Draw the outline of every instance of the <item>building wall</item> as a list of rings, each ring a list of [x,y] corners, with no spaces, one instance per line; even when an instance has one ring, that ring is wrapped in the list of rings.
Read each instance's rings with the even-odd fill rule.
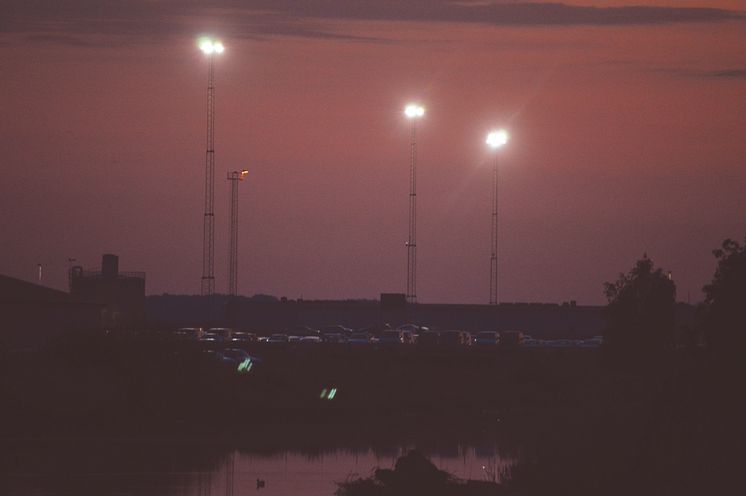
[[[86,332],[100,329],[101,323],[101,306],[83,303],[53,302],[40,302],[0,302],[0,320],[2,324],[0,331],[0,342],[9,349],[38,349],[61,335],[72,332]]]
[[[83,300],[95,302],[104,305],[103,324],[110,327],[120,328],[129,327],[138,327],[143,324],[145,316],[145,278],[118,276],[113,278],[109,278],[96,275],[92,276],[82,275],[72,278],[71,293],[76,297]]]

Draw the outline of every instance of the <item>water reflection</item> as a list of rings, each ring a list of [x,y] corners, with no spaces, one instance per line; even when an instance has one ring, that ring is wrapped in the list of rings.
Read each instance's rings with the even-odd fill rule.
[[[62,445],[30,446],[18,447],[12,454],[4,453],[1,475],[10,496],[61,495],[69,496],[105,495],[163,496],[176,495],[193,496],[255,494],[259,496],[276,496],[294,494],[313,496],[331,496],[336,488],[335,482],[372,475],[374,468],[391,468],[398,457],[415,447],[411,445],[303,450],[291,450],[256,452],[245,449],[238,450],[206,444],[181,445],[148,443],[118,443],[93,443],[84,446]],[[514,458],[499,451],[496,444],[476,447],[450,443],[438,446],[417,445],[437,466],[461,478],[486,479],[499,468],[509,463]]]

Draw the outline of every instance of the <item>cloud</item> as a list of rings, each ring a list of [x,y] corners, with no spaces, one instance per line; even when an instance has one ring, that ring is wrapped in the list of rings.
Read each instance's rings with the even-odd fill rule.
[[[709,74],[712,77],[723,78],[746,79],[746,69],[730,69],[732,70],[711,71]]]
[[[299,16],[330,19],[432,21],[477,23],[510,26],[598,25],[654,24],[678,22],[703,22],[742,18],[741,14],[720,9],[708,8],[682,8],[637,6],[621,7],[597,7],[575,6],[560,3],[536,2],[460,2],[449,0],[356,0],[320,1],[296,0],[258,0],[250,3],[256,6]]]
[[[102,46],[102,42],[98,42],[88,38],[83,38],[75,36],[52,34],[28,34],[24,39],[29,42],[37,42],[72,46],[93,48]],[[109,42],[106,44],[110,46],[113,44]]]
[[[746,68],[711,70],[695,70],[679,68],[664,68],[662,69],[658,69],[658,72],[670,74],[674,76],[688,78],[726,79],[742,79],[746,80]]]
[[[453,22],[500,26],[527,26],[542,27],[587,25],[606,26],[712,22],[744,18],[743,13],[713,8],[635,7],[592,7],[542,2],[471,2],[444,0],[216,0],[209,1],[139,0],[8,0],[4,8],[6,15],[0,23],[0,32],[33,34],[36,41],[81,44],[81,36],[92,35],[133,37],[145,41],[192,34],[211,28],[228,36],[249,39],[264,39],[275,36],[290,36],[376,42],[383,41],[341,32],[329,28],[329,21],[410,21],[448,23]]]

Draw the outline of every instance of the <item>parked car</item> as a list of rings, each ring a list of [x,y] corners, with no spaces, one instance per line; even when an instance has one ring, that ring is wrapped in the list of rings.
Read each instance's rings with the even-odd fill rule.
[[[372,342],[372,337],[370,333],[366,332],[354,332],[347,341],[348,344],[353,345],[370,345]]]
[[[301,344],[317,344],[322,342],[321,338],[318,336],[312,335],[308,335],[310,336],[306,336],[300,337],[299,342]]]
[[[500,333],[493,331],[483,331],[485,332],[480,332],[475,335],[474,344],[478,346],[497,346],[500,341]]]
[[[440,332],[440,344],[450,346],[463,346],[467,345],[467,338],[466,334],[462,331],[458,330],[448,330]]]
[[[523,343],[524,336],[522,331],[511,330],[501,331],[501,339],[500,344],[504,347],[517,347],[522,345]]]
[[[288,335],[280,333],[277,333],[270,335],[267,341],[267,343],[272,344],[285,344],[289,342],[289,338]]]
[[[440,333],[437,331],[428,330],[421,333],[418,338],[417,343],[419,345],[435,345],[439,344],[440,340]]]
[[[203,330],[200,326],[195,328],[180,328],[173,332],[171,335],[174,340],[181,341],[194,341],[199,340],[202,336]]]
[[[232,348],[221,350],[203,350],[199,357],[198,366],[206,368],[210,370],[220,370],[241,373],[245,373],[251,370],[254,365],[263,362],[259,358],[249,355],[245,350]]]
[[[348,338],[344,334],[336,332],[322,332],[321,339],[323,343],[337,344],[346,342]]]
[[[224,356],[226,360],[230,361],[237,366],[243,364],[241,363],[246,363],[247,360],[254,364],[258,364],[262,363],[262,359],[251,355],[243,349],[235,348],[228,348],[221,351]]]
[[[229,342],[236,344],[247,343],[252,343],[257,341],[256,334],[249,332],[238,331],[240,332],[234,332]]]
[[[380,336],[378,342],[379,345],[384,346],[393,346],[400,345],[404,344],[403,331],[399,330],[384,330]]]
[[[230,340],[234,331],[230,328],[220,327],[215,328],[211,328],[207,329],[206,333],[217,335],[221,337],[224,342]]]
[[[216,344],[223,343],[225,340],[223,336],[216,332],[208,330],[209,331],[204,331],[199,340],[201,342],[207,344]]]
[[[575,347],[575,341],[568,339],[558,339],[556,340],[548,340],[547,343],[549,347],[554,348],[570,348]]]
[[[425,326],[421,326],[414,324],[404,324],[396,328],[399,330],[412,332],[414,334],[418,335],[431,329]]]
[[[321,335],[328,334],[340,334],[345,337],[349,337],[352,333],[352,329],[346,327],[341,325],[329,325],[321,327],[320,331]]]
[[[200,370],[205,371],[217,371],[215,370],[223,371],[233,369],[232,361],[229,359],[219,351],[212,349],[202,349],[198,356],[193,357],[197,359],[191,362],[193,364]]]
[[[291,335],[302,337],[307,336],[320,336],[320,331],[307,326],[295,326],[287,330],[286,334]]]
[[[603,336],[595,336],[592,338],[586,339],[581,342],[578,346],[585,348],[600,348],[603,343]]]

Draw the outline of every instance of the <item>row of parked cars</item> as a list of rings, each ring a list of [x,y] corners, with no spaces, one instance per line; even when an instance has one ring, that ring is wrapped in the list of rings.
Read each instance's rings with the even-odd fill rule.
[[[553,340],[534,339],[520,331],[510,330],[500,332],[494,331],[487,331],[475,333],[459,330],[432,330],[426,327],[409,324],[393,329],[376,330],[372,329],[353,330],[340,325],[328,326],[318,330],[307,327],[298,327],[283,333],[264,334],[234,330],[229,328],[182,328],[175,331],[173,335],[176,340],[188,340],[221,345],[238,345],[250,343],[285,344],[319,344],[324,343],[360,346],[376,344],[380,346],[421,345],[474,346],[488,347],[492,346],[538,348],[596,348],[601,346],[602,337],[597,336],[590,339],[578,340],[563,339]]]

